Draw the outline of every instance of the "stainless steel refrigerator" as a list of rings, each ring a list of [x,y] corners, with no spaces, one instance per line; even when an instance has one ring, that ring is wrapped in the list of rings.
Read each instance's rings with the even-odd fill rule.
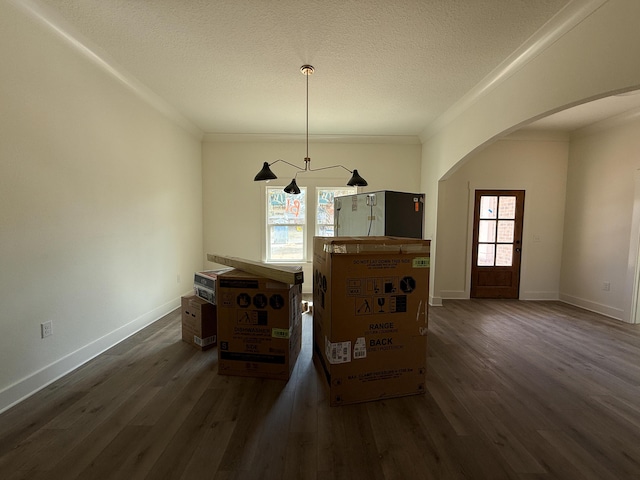
[[[336,197],[334,201],[334,231],[336,236],[393,236],[415,238],[423,238],[424,228],[424,204],[425,194],[390,191],[381,191]]]

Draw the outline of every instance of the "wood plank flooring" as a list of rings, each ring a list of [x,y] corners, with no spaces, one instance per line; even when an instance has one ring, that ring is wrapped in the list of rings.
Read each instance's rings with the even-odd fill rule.
[[[640,326],[628,325],[557,302],[458,300],[430,310],[427,387],[424,395],[329,408],[324,380],[311,361],[311,318],[304,316],[303,348],[290,382],[217,375],[216,349],[201,353],[180,340],[180,312],[173,312],[0,416],[0,479],[357,479],[519,479],[640,480]]]

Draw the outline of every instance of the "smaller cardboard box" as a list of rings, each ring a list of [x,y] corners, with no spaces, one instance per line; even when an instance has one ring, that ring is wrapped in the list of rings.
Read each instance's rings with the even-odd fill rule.
[[[224,268],[224,269],[195,272],[194,277],[194,291],[197,296],[216,306],[216,281],[218,276],[223,273],[232,269],[230,268]]]
[[[181,302],[182,306],[182,340],[203,351],[211,348],[217,344],[217,315],[216,306],[194,295],[182,296]]]
[[[222,375],[233,375],[288,380],[294,367],[301,348],[302,328],[302,310],[301,285],[291,285],[235,269],[218,276],[218,371]]]

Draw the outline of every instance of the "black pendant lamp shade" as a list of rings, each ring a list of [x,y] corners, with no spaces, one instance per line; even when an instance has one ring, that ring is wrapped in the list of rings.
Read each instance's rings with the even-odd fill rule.
[[[284,191],[289,194],[299,194],[302,192],[301,191],[297,185],[295,177],[294,179],[292,179],[291,183],[284,188]]]
[[[349,186],[363,187],[368,185],[367,181],[359,175],[357,169],[354,169],[352,173],[352,177],[350,179],[347,183],[348,187]]]
[[[268,162],[264,162],[262,169],[258,172],[259,173],[255,176],[254,181],[263,181],[268,180],[277,179],[277,177],[271,170],[269,166]]]

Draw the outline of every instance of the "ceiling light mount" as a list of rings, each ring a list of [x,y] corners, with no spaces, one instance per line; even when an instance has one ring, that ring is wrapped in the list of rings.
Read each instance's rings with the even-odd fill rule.
[[[310,65],[304,65],[300,67],[301,73],[307,77],[306,84],[306,155],[304,159],[304,167],[300,167],[284,160],[279,159],[271,163],[264,162],[262,168],[254,178],[254,181],[267,181],[278,178],[271,170],[270,166],[278,162],[282,162],[291,166],[298,170],[291,182],[284,190],[286,193],[297,194],[301,192],[296,182],[297,174],[301,172],[316,171],[334,168],[341,168],[353,174],[347,183],[348,186],[354,186],[359,187],[368,185],[365,179],[361,177],[356,169],[350,170],[342,165],[335,165],[314,169],[311,168],[311,160],[309,156],[309,100],[308,79],[315,71],[314,67]]]
[[[300,67],[300,72],[301,70],[302,74],[308,76],[313,74],[315,70],[313,66],[309,65],[304,65]]]

